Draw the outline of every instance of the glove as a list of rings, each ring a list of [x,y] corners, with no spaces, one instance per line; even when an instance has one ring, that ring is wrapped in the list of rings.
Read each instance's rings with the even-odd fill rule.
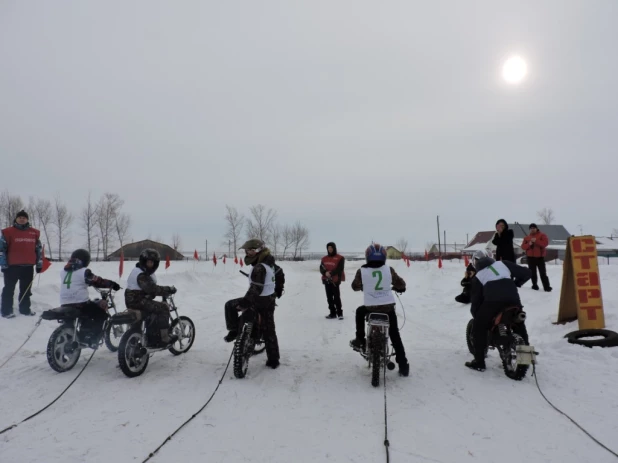
[[[407,290],[405,289],[395,289],[395,293],[396,292],[400,294],[404,293]]]
[[[177,290],[174,286],[170,286],[169,288],[168,286],[168,291],[170,294],[174,294],[178,291]]]
[[[119,291],[121,288],[119,284],[115,282],[112,282],[112,284],[111,288],[115,291]]]
[[[37,267],[39,266],[35,267],[35,270],[37,274],[40,274],[42,270],[42,267]]]

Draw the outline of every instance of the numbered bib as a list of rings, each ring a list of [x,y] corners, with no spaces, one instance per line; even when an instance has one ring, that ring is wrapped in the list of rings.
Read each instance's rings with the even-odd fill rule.
[[[389,265],[385,265],[379,268],[374,268],[364,267],[360,269],[361,273],[364,297],[364,305],[369,307],[378,305],[395,304],[395,299],[391,290],[392,284],[392,277]]]
[[[77,304],[85,302],[89,300],[89,296],[88,287],[85,281],[85,274],[86,268],[82,268],[75,271],[70,271],[62,270],[60,273],[61,280],[60,293],[60,301],[61,305],[72,304]]]

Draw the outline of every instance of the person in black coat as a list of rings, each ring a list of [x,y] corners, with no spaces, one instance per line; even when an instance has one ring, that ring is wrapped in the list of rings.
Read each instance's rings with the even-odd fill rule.
[[[501,219],[496,222],[496,232],[492,241],[492,244],[496,245],[495,258],[496,261],[509,261],[515,263],[515,254],[513,244],[514,235],[513,230],[509,229],[508,225],[504,219]]]
[[[475,275],[476,271],[471,262],[467,267],[464,277],[461,281],[461,285],[463,288],[462,293],[455,297],[455,301],[465,304],[469,304],[471,301],[470,288],[471,280]]]

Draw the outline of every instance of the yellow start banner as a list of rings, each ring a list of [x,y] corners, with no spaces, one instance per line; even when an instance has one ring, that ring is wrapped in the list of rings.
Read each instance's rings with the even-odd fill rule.
[[[580,236],[568,238],[566,253],[563,269],[563,276],[557,324],[578,320],[579,330],[592,329],[601,329],[605,328],[602,296],[599,272],[596,242],[594,236]]]

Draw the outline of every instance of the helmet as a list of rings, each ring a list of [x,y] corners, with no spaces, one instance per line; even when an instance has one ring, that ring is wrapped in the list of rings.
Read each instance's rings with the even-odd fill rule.
[[[160,261],[160,255],[158,251],[152,248],[146,248],[140,253],[139,260],[139,265],[142,270],[147,273],[150,274],[154,273],[157,269],[159,265]],[[150,270],[146,264],[148,260],[153,261],[154,265]]]
[[[91,260],[91,256],[89,252],[87,250],[83,249],[76,249],[71,255],[71,259],[79,260],[82,264],[84,267],[88,267],[89,264]]]
[[[259,252],[263,250],[265,246],[264,242],[258,239],[251,239],[247,241],[238,249],[253,250],[254,250],[259,253]]]
[[[367,263],[372,262],[382,262],[382,263],[386,262],[387,254],[386,249],[378,243],[373,243],[366,249],[365,253],[366,261]]]
[[[489,250],[477,250],[473,255],[472,264],[476,269],[477,267],[477,261],[487,258],[493,259],[493,255],[491,251]]]

